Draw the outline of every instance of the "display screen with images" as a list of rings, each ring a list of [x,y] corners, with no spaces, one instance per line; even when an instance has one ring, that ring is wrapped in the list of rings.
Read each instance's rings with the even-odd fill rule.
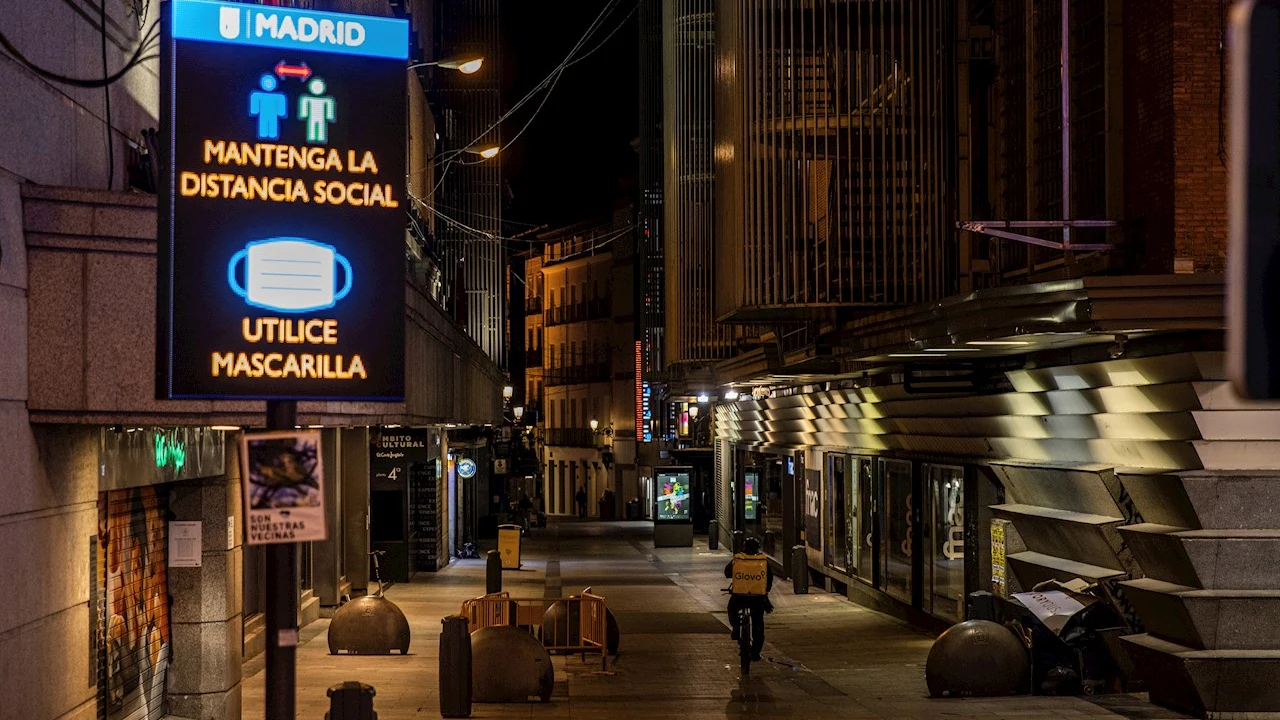
[[[657,507],[657,520],[662,521],[690,521],[690,479],[688,470],[680,471],[658,471],[656,479],[658,488]]]
[[[749,520],[757,520],[757,492],[756,490],[759,485],[759,472],[754,470],[750,470],[745,472],[744,485],[745,489],[744,496],[744,519]]]

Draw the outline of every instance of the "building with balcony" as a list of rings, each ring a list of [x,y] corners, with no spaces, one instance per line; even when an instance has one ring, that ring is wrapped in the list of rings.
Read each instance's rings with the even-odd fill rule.
[[[669,302],[668,359],[674,364],[708,348],[707,403],[696,403],[694,384],[668,395],[672,415],[694,403],[709,416],[716,477],[714,512],[727,543],[734,528],[759,536],[779,569],[920,624],[939,628],[971,615],[968,592],[994,591],[1001,621],[1026,616],[1010,596],[1055,581],[1083,580],[1120,620],[1108,653],[1147,685],[1152,701],[1198,715],[1275,712],[1277,643],[1246,619],[1280,592],[1280,564],[1270,560],[1224,565],[1209,558],[1270,556],[1280,530],[1267,508],[1277,503],[1280,409],[1235,397],[1224,376],[1223,270],[1226,256],[1225,14],[1211,3],[1068,0],[937,2],[885,0],[758,6],[727,1],[716,4],[667,3],[664,64],[669,119],[666,187]],[[673,160],[695,149],[716,162],[713,177]],[[730,328],[755,327],[754,344],[724,342]],[[707,121],[714,127],[715,149],[701,149]],[[715,60],[699,63],[714,27]],[[788,548],[804,545],[807,561],[793,565]],[[714,225],[705,235],[692,231],[688,217]],[[712,97],[712,117],[697,114]],[[702,291],[715,299],[703,313]]]
[[[530,358],[536,346],[538,367],[526,363],[526,394],[540,409],[537,418],[545,466],[543,497],[547,514],[576,514],[575,498],[580,488],[588,494],[588,516],[619,517],[624,502],[638,496],[635,459],[634,324],[631,308],[634,229],[629,205],[604,221],[592,221],[538,234],[542,255],[525,260],[526,308],[538,308],[541,312],[528,312],[526,334]]]

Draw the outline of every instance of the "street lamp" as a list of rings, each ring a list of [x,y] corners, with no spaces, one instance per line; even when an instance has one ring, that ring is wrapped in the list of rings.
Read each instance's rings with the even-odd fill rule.
[[[472,74],[478,71],[482,66],[485,59],[481,56],[461,56],[437,61],[417,63],[410,65],[407,69],[413,69],[421,67],[438,67],[455,70],[463,74]]]
[[[477,155],[484,159],[490,159],[494,157],[499,153],[501,149],[499,146],[493,145],[494,146],[478,147],[469,147],[465,149],[465,152]]]
[[[688,410],[691,419],[696,419],[700,408],[696,405],[691,405]]]
[[[593,417],[589,422],[590,427],[593,432],[597,432],[599,425],[599,421]]]
[[[515,406],[512,411],[515,419],[518,423],[521,420],[524,413],[524,406]]]
[[[502,390],[503,398],[506,400],[510,400],[513,396],[514,390],[513,386],[509,385],[505,385]]]

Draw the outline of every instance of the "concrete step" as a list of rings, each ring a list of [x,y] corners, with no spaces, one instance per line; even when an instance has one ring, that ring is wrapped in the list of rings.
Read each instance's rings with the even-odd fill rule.
[[[1143,523],[1118,527],[1118,531],[1132,554],[1143,575],[1192,588],[1201,586],[1195,570],[1187,556],[1182,542],[1176,534],[1186,528],[1152,523]]]
[[[1126,597],[1130,600],[1150,634],[1195,649],[1218,650],[1252,650],[1267,651],[1280,650],[1280,590],[1209,590],[1186,587],[1149,578],[1121,582]]]
[[[1122,570],[1083,563],[1068,559],[1032,551],[1025,551],[1007,556],[1010,567],[1023,588],[1029,590],[1037,584],[1051,579],[1066,582],[1076,578],[1081,578],[1091,583],[1126,576]]]
[[[1280,651],[1242,650],[1199,650],[1146,634],[1122,637],[1126,648],[1148,687],[1151,702],[1196,716],[1224,717],[1233,713],[1280,713]]]
[[[1221,590],[1269,590],[1280,585],[1280,529],[1217,529],[1180,531],[1176,535],[1182,547],[1182,552],[1193,569],[1200,587]]]
[[[1094,514],[1026,504],[1005,504],[991,507],[994,517],[1011,520],[1018,530],[1029,550],[1046,555],[1071,560],[1089,565],[1110,568],[1124,568],[1125,564],[1119,556],[1123,544],[1114,529],[1124,523],[1123,517]]]
[[[1182,473],[1178,476],[1188,499],[1196,514],[1200,527],[1204,529],[1254,529],[1280,528],[1280,469],[1250,473],[1224,471],[1206,471]],[[1258,467],[1274,462],[1275,454],[1266,455],[1264,463]]]
[[[1120,582],[1121,590],[1150,635],[1191,648],[1202,649],[1203,645],[1198,632],[1179,595],[1194,588],[1148,577]]]

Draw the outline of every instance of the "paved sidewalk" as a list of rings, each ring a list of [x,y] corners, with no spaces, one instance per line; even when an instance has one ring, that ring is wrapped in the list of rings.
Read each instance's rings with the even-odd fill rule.
[[[519,597],[541,597],[557,576],[547,577],[548,560],[558,561],[559,581],[566,594],[588,587],[605,597],[621,628],[620,654],[603,674],[597,663],[573,657],[556,657],[556,692],[550,704],[473,705],[474,718],[610,719],[684,717],[706,720],[754,717],[907,720],[978,718],[1183,718],[1146,703],[1141,696],[1107,696],[1099,699],[1032,697],[955,700],[929,699],[923,676],[924,662],[933,638],[898,621],[826,593],[793,596],[781,582],[774,592],[776,611],[767,617],[765,661],[753,665],[749,681],[740,683],[735,646],[728,637],[722,569],[729,553],[708,551],[701,540],[693,548],[653,549],[648,523],[563,522],[525,538],[525,568],[504,574],[504,589]],[[375,708],[381,720],[440,717],[437,681],[440,617],[458,611],[463,600],[484,593],[483,561],[456,561],[441,572],[392,587],[386,594],[408,615],[414,636],[409,656],[330,656],[327,647],[327,619],[305,628],[298,654],[298,717],[320,720],[328,708],[325,688],[345,680],[359,680],[376,686]],[[245,667],[243,718],[262,719],[263,679],[260,657]]]

